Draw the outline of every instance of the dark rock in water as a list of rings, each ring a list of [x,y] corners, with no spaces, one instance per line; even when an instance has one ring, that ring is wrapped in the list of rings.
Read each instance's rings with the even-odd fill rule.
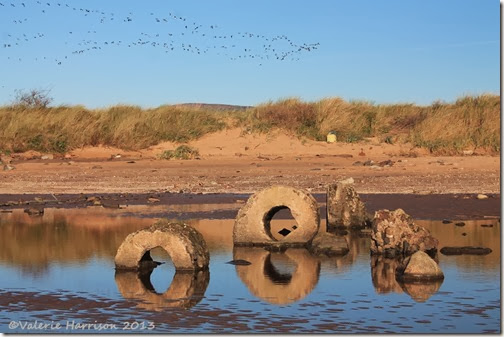
[[[463,234],[462,232],[462,236],[467,236],[467,233],[464,232]]]
[[[465,223],[463,222],[459,222],[455,223],[455,227],[456,226],[462,227],[465,226]]]
[[[469,255],[486,255],[492,252],[492,249],[485,247],[484,247],[462,246],[464,247],[444,247],[439,251],[444,255],[464,255],[462,254]]]
[[[452,221],[445,219],[443,219],[442,222],[444,224],[448,224],[452,223]]]
[[[487,227],[488,228],[493,227],[493,224],[482,224],[481,227]]]
[[[238,265],[244,266],[249,265],[251,265],[251,262],[245,260],[239,259],[235,260],[232,260],[228,262],[226,262],[227,264]]]
[[[309,248],[310,253],[317,255],[338,256],[346,255],[349,251],[348,243],[344,237],[340,236],[330,233],[319,232],[315,237],[312,242]]]
[[[111,208],[115,209],[116,208],[120,208],[120,205],[118,203],[112,202],[102,202],[101,206],[102,205],[105,208]]]
[[[44,214],[44,210],[42,207],[41,209],[35,208],[28,208],[23,211],[31,216],[40,216]]]

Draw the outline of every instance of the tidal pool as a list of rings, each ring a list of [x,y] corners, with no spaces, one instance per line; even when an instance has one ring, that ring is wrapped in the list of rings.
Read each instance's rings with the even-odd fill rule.
[[[500,223],[497,219],[464,221],[465,226],[417,219],[416,223],[429,229],[440,242],[440,246],[482,246],[492,248],[492,253],[482,256],[446,256],[439,253],[439,263],[446,277],[441,283],[401,284],[394,279],[397,261],[369,256],[369,237],[358,232],[348,232],[350,252],[342,257],[314,257],[304,249],[289,249],[282,253],[269,252],[261,248],[233,248],[232,235],[233,219],[220,219],[226,211],[235,209],[241,205],[224,204],[220,205],[184,205],[172,210],[202,233],[210,249],[210,271],[196,274],[176,273],[168,256],[160,248],[151,252],[155,260],[165,262],[150,274],[116,273],[113,260],[118,247],[129,233],[151,225],[163,210],[162,206],[132,206],[125,209],[107,209],[96,207],[76,209],[45,209],[43,216],[33,217],[18,209],[0,213],[0,333],[84,333],[88,332],[179,333],[318,333],[501,333],[500,250]],[[234,265],[225,263],[234,259],[248,260],[250,265]],[[279,228],[293,220],[281,219],[274,224]]]

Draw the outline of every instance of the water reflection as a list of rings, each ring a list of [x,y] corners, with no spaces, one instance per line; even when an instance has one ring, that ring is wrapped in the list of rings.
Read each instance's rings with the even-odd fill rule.
[[[380,294],[395,293],[407,293],[411,298],[417,302],[424,302],[430,298],[433,295],[438,292],[444,280],[416,282],[400,282],[396,280],[396,269],[401,263],[401,259],[392,259],[374,255],[371,258],[371,268],[372,282],[376,292]]]
[[[372,282],[375,289],[377,293],[381,294],[394,293],[403,293],[402,289],[395,277],[395,269],[399,266],[400,262],[399,260],[395,259],[386,258],[382,256],[372,255],[371,258],[371,270]]]
[[[435,280],[437,281],[419,282],[414,282],[400,283],[401,287],[407,295],[408,294],[415,302],[426,302],[430,297],[438,292],[444,280]]]
[[[318,282],[320,273],[320,261],[309,253],[306,249],[288,249],[282,253],[273,253],[259,247],[235,247],[233,251],[233,259],[237,260],[241,259],[251,262],[251,265],[244,266],[236,265],[236,271],[242,282],[246,285],[253,295],[267,302],[280,305],[293,303],[302,299],[306,296],[314,289]]]
[[[115,276],[115,280],[118,290],[125,299],[132,299],[141,301],[136,307],[152,311],[161,311],[167,308],[182,308],[187,309],[192,307],[201,301],[208,286],[210,278],[210,274],[208,270],[196,272],[197,273],[187,272],[176,272],[168,289],[162,294],[156,292],[151,282],[151,276],[152,270],[142,273],[127,271],[116,271]]]

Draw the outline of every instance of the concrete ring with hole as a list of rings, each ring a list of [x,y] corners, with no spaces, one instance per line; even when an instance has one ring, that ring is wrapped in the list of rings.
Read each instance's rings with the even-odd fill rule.
[[[317,202],[311,194],[302,190],[286,186],[273,186],[262,190],[252,195],[244,206],[239,211],[234,223],[233,232],[233,240],[235,245],[267,245],[284,244],[293,246],[308,244],[318,232],[320,225],[320,219]],[[292,215],[297,224],[286,230],[284,237],[279,240],[274,238],[271,232],[270,222],[274,215],[280,210],[286,208],[290,209]]]
[[[207,269],[209,262],[209,252],[205,241],[202,235],[195,229],[187,224],[177,223],[172,223],[166,220],[160,220],[150,227],[129,234],[119,247],[115,257],[115,265],[117,270],[140,270],[146,265],[152,267],[152,260],[150,256],[150,250],[157,247],[163,248],[169,255],[177,271],[193,271]]]

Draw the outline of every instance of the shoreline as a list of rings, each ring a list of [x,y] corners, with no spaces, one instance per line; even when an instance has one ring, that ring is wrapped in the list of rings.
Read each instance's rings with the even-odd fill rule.
[[[110,212],[121,211],[128,214],[128,206],[153,206],[192,205],[211,204],[215,205],[215,210],[192,212],[175,212],[167,210],[155,213],[156,217],[177,217],[183,220],[198,218],[207,219],[232,219],[236,217],[237,212],[246,202],[250,194],[199,194],[169,193],[124,193],[94,194],[0,194],[0,214],[16,209],[37,208],[35,209],[50,208],[68,209],[85,208],[110,209]],[[477,194],[441,194],[425,195],[403,194],[365,194],[359,194],[366,207],[368,212],[372,213],[380,209],[393,209],[401,208],[413,218],[420,220],[441,220],[500,219],[501,211],[501,194],[489,194],[487,199],[477,199]],[[321,219],[325,219],[325,194],[315,193],[313,194],[319,205]],[[227,209],[220,209],[219,205],[228,205]],[[138,217],[146,216],[138,212]],[[94,203],[99,200],[98,206]]]

